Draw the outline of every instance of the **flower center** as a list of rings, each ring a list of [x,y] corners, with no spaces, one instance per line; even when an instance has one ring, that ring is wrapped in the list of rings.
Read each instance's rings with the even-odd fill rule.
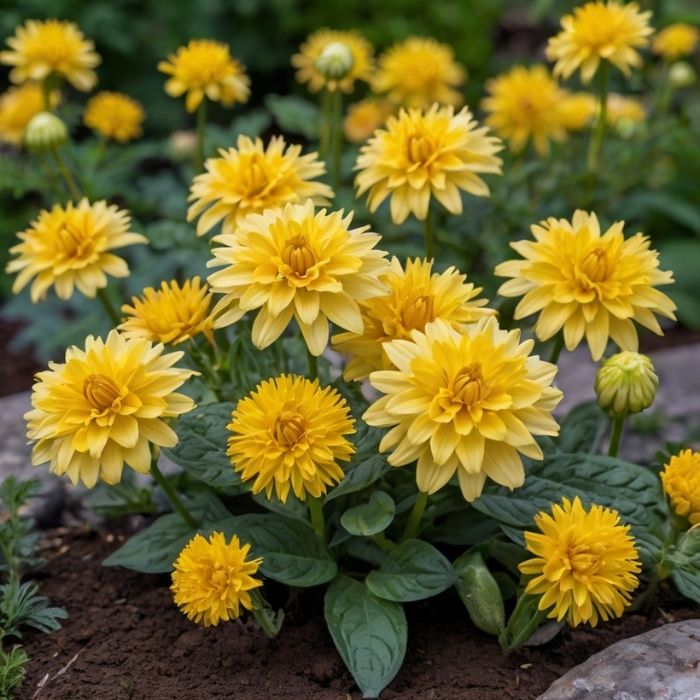
[[[454,399],[466,406],[470,406],[481,400],[486,395],[486,391],[480,363],[473,363],[460,369],[453,381],[452,391]]]
[[[270,179],[269,174],[265,166],[265,159],[259,153],[254,153],[251,158],[249,166],[245,171],[246,187],[247,193],[252,196],[263,194],[270,183]]]
[[[92,406],[100,411],[112,408],[121,395],[119,388],[113,380],[105,375],[101,374],[91,374],[85,380],[83,386],[83,394]]]
[[[599,545],[577,544],[569,547],[564,556],[564,563],[571,572],[573,576],[584,579],[593,576],[598,572],[601,562],[602,547]]]
[[[433,321],[433,301],[432,297],[426,296],[419,296],[402,309],[401,315],[402,323],[405,329],[410,330],[416,329],[423,330],[428,322]]]
[[[291,268],[295,275],[302,277],[306,275],[308,271],[316,262],[315,256],[309,246],[306,237],[302,235],[296,235],[285,242],[281,257],[283,262]]]
[[[596,248],[585,256],[579,265],[579,270],[592,282],[602,282],[606,280],[608,276],[608,267],[609,269],[608,257],[605,251],[600,248]]]
[[[408,159],[412,164],[421,163],[426,163],[430,158],[433,152],[433,148],[428,139],[421,135],[411,135],[408,139],[407,145]]]
[[[58,238],[61,249],[66,258],[81,259],[90,254],[92,249],[92,240],[84,235],[83,231],[72,223],[65,222],[58,228]]]
[[[292,447],[303,439],[305,435],[305,421],[303,416],[298,413],[290,411],[283,411],[276,419],[274,424],[273,431],[274,437],[277,443],[284,447]]]

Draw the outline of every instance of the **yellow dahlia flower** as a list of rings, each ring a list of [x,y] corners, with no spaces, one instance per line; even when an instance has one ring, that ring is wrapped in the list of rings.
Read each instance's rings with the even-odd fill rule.
[[[232,233],[237,225],[250,213],[261,213],[266,209],[282,206],[288,203],[300,203],[308,199],[319,205],[328,205],[335,193],[327,184],[314,180],[325,173],[325,165],[315,152],[301,155],[301,145],[286,145],[284,138],[280,136],[273,137],[265,148],[260,138],[254,140],[242,135],[237,138],[237,147],[219,151],[221,157],[208,159],[205,164],[205,172],[194,178],[189,199],[192,203],[188,210],[187,219],[192,222],[198,216],[197,235],[204,235],[218,223],[223,220],[223,233]]]
[[[181,285],[176,281],[162,282],[159,290],[149,287],[143,290],[142,298],[132,297],[131,305],[126,304],[120,309],[126,318],[118,328],[126,338],[142,337],[151,341],[175,345],[194,338],[201,333],[213,343],[213,316],[211,312],[212,295],[207,285],[202,285],[199,276],[187,280]]]
[[[171,76],[165,84],[165,92],[172,97],[179,97],[186,93],[186,109],[190,112],[195,112],[205,97],[212,101],[219,101],[225,106],[247,102],[250,92],[249,86],[250,82],[243,65],[231,55],[229,46],[217,41],[201,39],[193,39],[185,46],[181,46],[165,60],[158,63],[158,70]]]
[[[501,136],[508,139],[514,152],[521,152],[531,138],[538,153],[544,155],[549,153],[549,139],[562,140],[566,133],[560,112],[564,97],[564,92],[543,65],[536,65],[531,67],[516,66],[506,73],[494,79],[487,81],[486,88],[491,95],[482,102],[482,107],[489,115],[485,122]]]
[[[495,275],[514,278],[501,286],[498,293],[507,297],[524,296],[515,309],[515,320],[540,312],[534,331],[542,342],[551,338],[562,329],[567,350],[573,350],[585,336],[594,360],[600,360],[609,338],[623,350],[637,351],[638,341],[634,320],[659,335],[663,333],[653,313],[675,320],[675,303],[655,287],[673,282],[673,273],[659,270],[658,253],[650,248],[650,240],[640,232],[625,240],[623,233],[624,222],[615,222],[602,236],[596,215],[578,210],[571,221],[551,218],[531,227],[535,240],[514,242],[510,245],[525,259],[505,261],[496,267]]]
[[[308,84],[308,89],[312,92],[318,92],[324,88],[330,91],[339,90],[346,93],[352,93],[356,79],[369,83],[373,68],[373,47],[367,40],[358,33],[353,31],[339,31],[327,29],[322,29],[311,34],[299,48],[299,53],[295,54],[291,60],[292,64],[297,70],[295,78],[298,82]],[[348,47],[352,56],[352,67],[339,81],[327,77],[317,68],[317,61],[327,46],[338,42]]]
[[[384,343],[397,339],[410,339],[412,330],[424,331],[427,324],[439,318],[458,330],[466,324],[472,323],[485,316],[493,315],[495,310],[484,308],[489,301],[478,296],[482,289],[466,282],[466,276],[451,266],[442,273],[432,272],[433,261],[415,259],[406,261],[405,270],[395,256],[390,263],[390,270],[381,278],[389,290],[383,295],[359,302],[365,330],[360,334],[349,332],[338,334],[332,339],[336,350],[352,355],[344,373],[345,380],[364,379],[374,370],[393,368],[392,363],[383,348]]]
[[[397,369],[371,372],[369,379],[372,386],[385,394],[366,411],[363,418],[369,425],[391,428],[380,443],[380,451],[393,450],[387,461],[394,466],[403,466],[417,460],[416,481],[420,491],[430,494],[439,490],[457,473],[464,498],[471,503],[480,496],[486,477],[512,490],[522,485],[524,474],[520,453],[537,460],[543,456],[534,435],[557,435],[560,428],[550,413],[562,398],[561,392],[551,386],[557,367],[529,354],[535,344],[531,339],[520,343],[520,331],[501,331],[495,318],[489,317],[458,331],[441,319],[427,325],[424,332],[412,331],[410,340],[395,340],[384,344],[383,349]]]
[[[463,102],[463,96],[458,89],[466,80],[466,72],[462,66],[456,62],[452,48],[431,38],[417,37],[410,37],[405,40],[392,46],[379,58],[377,71],[372,82],[372,87],[375,92],[387,95],[388,99],[402,106],[426,110],[434,104],[458,106]]]
[[[652,46],[652,51],[657,54],[668,60],[674,60],[691,55],[695,50],[700,40],[700,30],[696,27],[692,25],[684,23],[676,23],[666,27],[658,32],[653,41]]]
[[[32,410],[25,414],[28,440],[35,442],[32,453],[32,465],[50,462],[51,471],[58,475],[66,474],[75,485],[80,480],[91,489],[99,478],[109,484],[118,484],[125,463],[137,472],[148,473],[151,464],[150,443],[162,447],[173,447],[177,442],[177,436],[164,419],[175,417],[194,408],[191,398],[175,392],[194,372],[172,366],[184,356],[182,352],[163,354],[163,345],[154,345],[142,338],[126,339],[116,331],[111,331],[106,340],[89,336],[83,350],[73,345],[65,353],[65,363],[49,363],[49,370],[37,373],[32,392]]]
[[[45,21],[27,20],[25,24],[17,28],[14,36],[6,40],[10,50],[0,51],[0,63],[12,66],[10,73],[10,80],[15,83],[23,83],[27,81],[41,81],[52,75],[59,76],[69,81],[76,89],[86,92],[91,90],[97,82],[97,77],[93,69],[100,63],[100,57],[94,50],[93,42],[86,39],[75,23],[50,19]]]
[[[575,8],[572,14],[563,17],[559,34],[549,40],[546,54],[549,60],[556,61],[553,75],[567,78],[580,68],[582,82],[589,83],[602,60],[608,60],[626,75],[634,68],[641,67],[642,59],[637,50],[647,46],[653,30],[649,25],[652,12],[641,12],[637,3],[623,3],[616,0],[596,0]]]
[[[95,130],[106,137],[124,143],[138,137],[142,134],[141,125],[146,115],[140,103],[128,96],[117,92],[103,91],[91,98],[87,103],[83,119],[86,126]]]
[[[548,617],[560,621],[565,619],[572,628],[582,623],[589,623],[595,627],[600,620],[606,621],[620,616],[631,601],[631,594],[639,584],[637,575],[641,570],[638,554],[629,526],[621,524],[617,511],[593,504],[589,511],[585,510],[578,496],[572,502],[565,497],[561,505],[553,504],[551,514],[542,511],[535,516],[535,523],[540,532],[525,532],[526,549],[536,556],[523,562],[518,566],[523,574],[534,577],[527,583],[525,593],[541,596],[538,607],[542,611],[549,609]]]
[[[367,140],[378,128],[382,126],[388,117],[394,113],[394,106],[390,101],[374,98],[368,98],[349,106],[347,114],[343,122],[343,129],[346,139],[352,143],[361,143]]]
[[[7,273],[18,273],[13,285],[13,293],[18,293],[32,280],[30,295],[34,303],[44,298],[52,285],[60,299],[70,299],[75,286],[85,296],[94,298],[98,290],[107,286],[107,276],[126,277],[130,273],[126,262],[110,251],[126,246],[148,242],[144,236],[130,231],[130,218],[129,213],[103,201],[91,203],[84,197],[78,204],[56,205],[49,211],[43,209],[29,228],[17,234],[21,242],[10,249],[10,253],[16,257],[6,267]]]
[[[568,131],[576,132],[582,130],[590,124],[598,109],[598,103],[594,95],[590,93],[582,92],[571,93],[565,92],[562,100],[559,106],[559,119],[563,127]]]
[[[176,604],[190,620],[205,627],[217,625],[221,622],[240,617],[241,609],[254,610],[254,605],[249,591],[263,585],[255,576],[262,562],[262,558],[248,559],[251,544],[242,545],[235,534],[228,543],[222,532],[213,532],[208,539],[199,534],[195,535],[181,552],[174,564],[171,589]]]
[[[385,199],[390,196],[392,220],[398,224],[403,223],[411,212],[420,220],[426,219],[431,197],[435,197],[451,214],[460,214],[463,210],[460,189],[478,196],[489,196],[489,189],[478,173],[501,173],[501,159],[494,155],[503,148],[500,140],[489,135],[487,127],[477,128],[477,123],[466,107],[455,115],[452,106],[441,108],[435,105],[426,114],[416,110],[401,110],[398,117],[389,117],[385,128],[379,130],[361,149],[355,168],[360,171],[355,180],[358,197],[369,190],[368,203],[370,211],[374,212]]]
[[[700,452],[693,451],[687,449],[672,457],[661,473],[661,478],[663,489],[669,500],[674,511],[680,516],[686,518],[693,525],[700,525]]]
[[[213,292],[225,295],[215,309],[217,328],[236,322],[248,311],[260,309],[252,326],[252,340],[258,348],[267,347],[279,337],[294,316],[310,352],[318,357],[328,344],[329,320],[342,328],[359,333],[363,330],[363,321],[357,301],[382,294],[386,288],[379,278],[387,268],[386,253],[374,248],[381,238],[366,227],[350,229],[352,214],[345,215],[341,212],[314,211],[313,203],[308,201],[302,205],[287,204],[283,209],[267,210],[262,215],[252,214],[242,221],[233,234],[223,234],[213,239],[222,246],[213,250],[214,258],[207,266],[226,266],[208,277]]]
[[[355,432],[353,419],[347,403],[333,387],[320,388],[318,380],[312,382],[301,376],[283,375],[259,384],[254,392],[239,401],[233,412],[228,428],[232,433],[228,441],[228,454],[236,470],[244,481],[254,480],[251,491],[256,494],[264,490],[268,499],[275,493],[279,500],[286,503],[290,490],[302,501],[308,495],[318,497],[326,493],[327,487],[337,484],[343,477],[344,473],[338,462],[349,460],[355,449],[345,436]]]
[[[17,145],[21,144],[28,124],[33,117],[44,110],[44,97],[40,85],[33,83],[26,83],[17,87],[12,87],[0,96],[0,141]],[[58,91],[52,91],[50,97],[50,107],[54,107],[58,104],[60,97]]]

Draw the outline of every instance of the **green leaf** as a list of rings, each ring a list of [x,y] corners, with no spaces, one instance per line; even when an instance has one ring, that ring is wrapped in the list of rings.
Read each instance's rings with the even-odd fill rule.
[[[474,625],[486,633],[496,636],[505,628],[505,609],[499,585],[487,567],[481,554],[477,551],[468,551],[454,562],[453,567],[457,575],[455,586],[465,606]]]
[[[384,455],[374,454],[367,459],[357,462],[353,461],[349,466],[344,477],[335,488],[328,493],[325,500],[329,501],[345,495],[359,491],[371,485],[383,476],[390,469]]]
[[[280,128],[284,131],[295,134],[300,134],[310,140],[318,139],[320,116],[318,106],[300,97],[291,95],[284,96],[269,94],[264,103],[274,117]]]
[[[402,606],[376,597],[360,583],[344,576],[339,576],[329,586],[324,599],[324,615],[331,635],[340,655],[362,692],[364,698],[377,698],[381,692],[395,677],[404,660],[407,641],[407,623]]]
[[[679,592],[688,599],[700,604],[700,568],[696,567],[674,569],[671,573],[671,577]]]
[[[438,542],[460,546],[470,546],[478,544],[486,540],[499,529],[498,524],[493,520],[484,517],[483,513],[463,503],[461,510],[450,513],[443,517],[438,519],[434,525],[423,530],[421,534],[422,538],[432,542]]]
[[[421,600],[439,594],[456,582],[456,574],[451,564],[435,547],[421,540],[411,539],[391,550],[379,568],[369,573],[366,579],[366,584],[370,591],[381,598],[398,602],[407,602]]]
[[[384,531],[393,521],[395,513],[395,505],[393,499],[386,493],[379,490],[371,494],[369,502],[351,508],[342,514],[340,520],[342,526],[351,534],[361,536],[370,536]]]
[[[271,498],[267,497],[263,490],[252,497],[253,501],[267,510],[274,512],[287,517],[308,522],[308,509],[305,503],[298,499],[294,493],[289,493],[286,502],[282,502],[273,494]]]
[[[680,593],[686,597],[700,604],[700,529],[691,529],[681,535],[676,546],[664,558],[663,565],[672,567],[671,576]]]
[[[579,452],[594,453],[597,448],[606,427],[606,416],[595,401],[591,401],[575,406],[568,414],[561,424],[560,434],[556,443],[557,451],[564,453],[575,453]]]

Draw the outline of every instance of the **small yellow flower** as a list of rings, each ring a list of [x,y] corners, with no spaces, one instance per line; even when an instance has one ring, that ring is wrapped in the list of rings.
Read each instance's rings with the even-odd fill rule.
[[[451,214],[460,214],[462,210],[461,190],[477,196],[489,196],[489,188],[478,173],[501,173],[501,159],[494,155],[503,148],[500,140],[490,135],[487,127],[479,127],[466,107],[456,114],[451,106],[441,108],[435,105],[426,113],[415,110],[401,110],[398,117],[389,117],[385,128],[379,130],[361,149],[355,169],[360,171],[355,180],[358,197],[369,190],[368,205],[371,212],[375,211],[386,198],[390,197],[392,220],[398,224],[403,223],[411,212],[421,221],[426,218],[431,198],[436,198]]]
[[[262,558],[248,559],[251,544],[241,545],[239,538],[234,535],[229,543],[222,532],[213,532],[208,539],[199,534],[195,535],[181,552],[174,564],[171,589],[176,604],[190,620],[205,627],[218,625],[220,621],[226,621],[241,616],[241,607],[250,611],[255,608],[250,591],[263,585],[255,576],[262,562]]]
[[[685,518],[693,525],[700,525],[700,452],[687,449],[672,457],[661,473],[663,489],[669,500],[674,511],[680,516]]]
[[[295,78],[298,82],[308,84],[308,89],[312,92],[318,92],[324,88],[332,92],[338,90],[347,93],[352,93],[356,79],[369,83],[373,68],[373,48],[369,42],[357,32],[351,31],[339,31],[327,29],[322,29],[311,34],[299,48],[299,52],[292,57],[292,64],[297,70]],[[329,45],[335,43],[343,44],[349,48],[352,58],[352,66],[348,73],[338,80],[327,77],[318,69],[317,62],[323,52]]]
[[[144,236],[130,231],[130,218],[129,213],[103,201],[91,203],[84,197],[78,204],[56,205],[49,211],[43,210],[27,230],[17,234],[21,242],[10,249],[10,253],[16,257],[6,267],[7,273],[18,273],[12,288],[16,295],[32,280],[31,299],[36,302],[46,297],[48,289],[53,286],[59,299],[71,298],[75,286],[86,297],[94,298],[97,290],[107,286],[107,276],[128,277],[129,271],[126,261],[109,251],[126,246],[148,242]]]
[[[315,152],[301,155],[301,145],[287,145],[281,136],[273,137],[265,148],[260,138],[253,140],[246,136],[240,135],[236,147],[220,151],[220,157],[207,159],[204,172],[194,178],[189,199],[192,203],[188,210],[187,219],[191,221],[198,217],[197,235],[204,235],[218,223],[223,220],[222,233],[230,234],[248,214],[257,213],[289,203],[300,203],[310,198],[316,205],[329,205],[334,192],[327,184],[314,180],[325,173],[325,165]]]
[[[673,282],[673,273],[659,269],[658,253],[650,248],[650,240],[640,232],[625,240],[623,233],[624,222],[616,222],[602,235],[596,215],[577,210],[572,221],[550,218],[531,228],[535,241],[525,240],[510,244],[525,259],[505,261],[496,267],[495,275],[513,278],[502,285],[498,293],[509,298],[523,296],[515,311],[515,318],[520,319],[539,312],[535,332],[540,341],[548,340],[562,329],[566,348],[572,351],[585,336],[594,360],[600,360],[609,338],[623,350],[638,351],[638,336],[633,320],[659,335],[663,333],[653,313],[675,320],[675,303],[655,287]]]
[[[575,132],[583,129],[590,125],[598,109],[598,103],[594,95],[584,92],[568,93],[566,91],[559,107],[559,116],[562,126],[568,131]]]
[[[211,312],[212,295],[207,285],[202,285],[199,276],[186,280],[182,286],[176,281],[162,282],[159,291],[150,287],[143,290],[142,298],[132,297],[131,305],[124,304],[121,310],[126,318],[118,328],[126,338],[142,337],[151,341],[175,345],[194,338],[201,333],[213,343],[213,316]]]
[[[345,380],[364,379],[374,370],[389,369],[393,366],[383,347],[384,343],[397,339],[410,339],[412,330],[424,331],[427,324],[439,318],[458,330],[467,324],[472,323],[485,316],[493,315],[495,310],[484,308],[489,301],[478,296],[482,289],[466,282],[466,276],[451,266],[441,273],[432,273],[433,261],[415,259],[406,261],[405,270],[398,259],[393,257],[390,269],[381,279],[389,287],[386,294],[359,302],[365,329],[361,334],[346,332],[334,336],[333,341],[336,350],[352,355],[344,373]]]
[[[43,111],[45,107],[43,93],[40,85],[33,83],[26,83],[18,87],[12,87],[0,96],[0,141],[19,146],[22,142],[27,125],[34,116]],[[50,106],[54,107],[58,104],[60,96],[58,91],[51,91]]]
[[[10,81],[19,84],[29,81],[41,81],[53,75],[65,78],[77,89],[86,92],[91,90],[97,82],[97,77],[93,69],[100,63],[100,57],[94,50],[93,42],[86,39],[74,22],[52,20],[43,21],[29,20],[22,26],[16,28],[15,35],[7,40],[10,50],[0,51],[0,63],[12,66],[10,73]]]
[[[671,61],[691,55],[697,47],[700,40],[700,30],[696,27],[692,25],[684,23],[676,23],[666,27],[658,32],[653,41],[652,46],[652,50],[655,54],[660,55],[664,58]]]
[[[144,111],[139,102],[126,95],[115,92],[103,91],[91,98],[87,103],[83,119],[86,126],[95,130],[106,137],[124,143],[138,137],[142,134],[141,125],[145,117]]]
[[[643,123],[646,119],[646,111],[641,101],[636,99],[623,96],[615,93],[610,93],[607,99],[607,107],[606,120],[612,125],[618,127],[624,127],[625,125]]]
[[[343,477],[344,473],[338,462],[349,460],[355,449],[345,436],[355,433],[354,422],[347,403],[333,387],[320,388],[318,380],[312,382],[303,377],[282,375],[259,384],[254,392],[239,401],[232,414],[228,428],[232,433],[228,443],[228,454],[236,470],[244,481],[255,479],[251,490],[256,494],[264,490],[269,500],[275,492],[278,499],[285,503],[291,490],[300,499],[304,501],[307,495],[318,497],[326,493],[327,487],[337,484]]]
[[[358,301],[382,294],[386,288],[379,278],[387,268],[386,253],[375,248],[381,237],[368,231],[369,226],[351,229],[352,213],[315,211],[312,201],[303,204],[288,204],[282,209],[267,210],[260,215],[252,214],[242,221],[233,234],[223,234],[213,239],[222,246],[213,249],[214,258],[207,266],[226,266],[208,277],[213,292],[225,295],[214,310],[218,317],[214,326],[221,327],[236,322],[248,311],[260,309],[252,326],[252,340],[258,348],[267,347],[279,337],[292,319],[296,319],[310,352],[318,357],[328,344],[329,321],[346,330],[362,333],[363,323]]]
[[[372,386],[385,394],[366,411],[363,418],[369,425],[392,429],[382,438],[379,451],[393,450],[387,461],[396,468],[417,461],[416,480],[420,491],[431,494],[444,487],[456,472],[464,498],[471,503],[480,496],[486,477],[510,489],[521,486],[525,478],[520,454],[540,460],[543,455],[534,435],[558,435],[559,427],[551,413],[562,397],[561,391],[550,386],[557,371],[555,366],[529,354],[534,346],[534,340],[520,341],[520,331],[501,331],[495,318],[489,316],[458,331],[440,319],[427,325],[424,332],[412,331],[410,340],[395,340],[385,343],[383,348],[396,369],[371,372],[369,379]]]
[[[448,45],[440,43],[431,38],[417,37],[411,37],[392,46],[379,58],[377,71],[371,85],[375,92],[387,95],[388,99],[402,106],[427,110],[434,104],[458,106],[463,103],[463,96],[458,89],[466,81],[466,70],[454,60],[454,51]]]
[[[118,484],[125,463],[139,473],[148,473],[151,462],[150,444],[172,448],[177,442],[177,435],[164,421],[195,408],[191,398],[175,392],[194,372],[172,366],[184,356],[182,352],[163,354],[163,345],[153,345],[145,339],[126,339],[114,330],[104,340],[88,336],[84,350],[74,346],[66,350],[65,363],[49,363],[49,370],[37,373],[32,392],[32,410],[25,414],[28,440],[35,442],[32,452],[32,465],[50,462],[51,471],[58,475],[67,474],[75,485],[80,480],[91,489],[99,478],[109,484]]]
[[[361,143],[367,140],[378,128],[382,126],[388,117],[394,113],[395,109],[392,103],[387,100],[368,98],[349,106],[347,114],[343,122],[344,135],[350,143]]]
[[[250,93],[248,77],[245,72],[245,68],[238,60],[231,56],[229,46],[217,41],[201,39],[191,39],[187,46],[182,46],[166,60],[159,62],[158,70],[171,76],[165,84],[165,92],[172,97],[179,97],[186,93],[186,109],[190,112],[195,112],[205,97],[212,101],[219,101],[225,106],[247,102]]]
[[[547,54],[548,60],[555,61],[554,75],[567,78],[580,68],[582,82],[589,83],[597,70],[601,60],[608,60],[625,74],[629,74],[631,68],[639,68],[643,62],[637,49],[646,47],[653,30],[649,25],[652,12],[641,12],[637,3],[623,3],[616,0],[596,0],[575,8],[572,14],[563,17],[559,34],[549,40]]]
[[[653,404],[659,385],[659,379],[650,358],[635,352],[623,351],[607,359],[597,373],[595,381],[595,389],[600,407],[616,417],[622,417],[643,411]]]
[[[572,628],[586,622],[595,627],[600,620],[606,621],[621,616],[631,601],[631,594],[639,584],[637,575],[641,570],[638,554],[629,526],[621,524],[617,511],[593,504],[588,512],[576,496],[572,502],[565,497],[561,505],[553,504],[551,514],[542,511],[535,516],[535,523],[540,532],[525,532],[526,549],[536,556],[523,562],[518,566],[523,574],[534,577],[529,581],[525,590],[527,594],[541,596],[538,607],[542,611],[549,609],[548,617],[560,621],[565,619]]]

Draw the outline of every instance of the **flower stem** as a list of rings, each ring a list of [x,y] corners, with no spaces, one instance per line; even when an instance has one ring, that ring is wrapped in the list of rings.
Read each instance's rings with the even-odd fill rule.
[[[418,496],[415,502],[412,510],[407,521],[406,526],[400,541],[402,543],[414,537],[419,533],[421,520],[428,502],[428,494],[419,490]]]
[[[527,641],[532,634],[546,619],[546,613],[538,608],[539,598],[522,592],[519,596],[515,607],[505,627],[499,635],[499,644],[506,653],[513,651]]]
[[[158,466],[158,459],[160,452],[160,447],[153,445],[152,447],[151,474],[160,487],[163,491],[176,512],[180,515],[188,526],[193,530],[197,530],[198,526],[197,522],[182,501],[171,484],[162,473]]]
[[[49,112],[53,112],[51,101],[51,81],[50,76],[47,76],[42,82],[41,86],[44,108],[45,111]]]
[[[318,360],[316,356],[307,348],[307,358],[309,379],[313,381],[319,378],[318,371]]]
[[[106,288],[99,288],[97,291],[97,296],[112,323],[116,326],[121,322],[121,318],[117,310],[110,299]]]
[[[384,535],[384,533],[379,533],[371,536],[370,538],[374,543],[384,551],[388,552],[396,548],[396,543],[391,540]]]
[[[607,121],[607,105],[609,64],[607,60],[602,60],[599,71],[599,82],[598,87],[600,106],[597,122],[590,141],[588,154],[587,165],[589,173],[593,173],[597,167],[605,136]]]
[[[70,196],[77,202],[81,197],[80,191],[72,175],[66,165],[59,151],[58,147],[54,147],[51,151],[58,170],[65,183]]]
[[[336,90],[332,93],[331,118],[331,156],[330,160],[331,170],[331,183],[336,191],[340,181],[340,163],[342,148],[342,120],[343,100],[341,90]]]
[[[432,217],[429,207],[424,222],[424,235],[426,258],[429,261],[434,259],[434,235]]]
[[[269,604],[258,590],[252,590],[250,595],[254,605],[253,610],[253,615],[257,623],[269,638],[273,638],[279,633],[284,617],[284,611],[280,610],[276,615]]]
[[[564,345],[564,340],[562,331],[555,336],[555,337],[551,353],[549,359],[549,363],[556,364]]]
[[[612,430],[608,452],[608,456],[615,457],[617,456],[621,438],[625,419],[625,416],[614,418],[612,422]]]
[[[319,125],[319,158],[324,161],[328,158],[331,145],[333,114],[332,93],[326,89],[324,89],[321,96],[320,124]]]
[[[325,543],[326,539],[325,528],[325,520],[322,509],[322,504],[319,498],[309,496],[308,501],[309,515],[312,526],[321,541]]]
[[[195,173],[198,174],[203,171],[205,156],[205,142],[207,111],[207,104],[206,99],[202,99],[197,111],[197,145],[195,165]]]

